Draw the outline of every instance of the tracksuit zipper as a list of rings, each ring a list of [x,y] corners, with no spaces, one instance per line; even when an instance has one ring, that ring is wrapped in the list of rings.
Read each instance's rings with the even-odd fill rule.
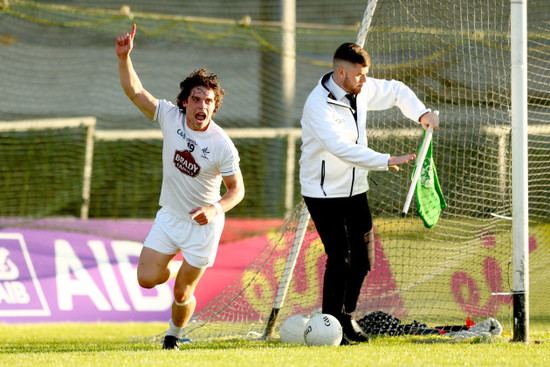
[[[355,167],[353,167],[352,170],[352,179],[350,193],[349,197],[353,196],[353,191],[355,176]],[[359,134],[358,123],[352,109],[352,114],[354,117],[355,122],[356,126],[357,134],[356,145],[358,142],[359,138]]]
[[[325,164],[325,160],[322,160],[321,167],[321,175],[320,186],[324,196],[328,196],[327,195],[324,189],[325,173],[325,168],[326,170]],[[349,197],[353,196],[353,190],[355,178],[355,167],[353,167],[352,170],[351,187]],[[357,134],[356,144],[357,144],[359,137],[358,122],[354,118],[356,126]],[[353,115],[353,111],[351,111],[352,115]],[[350,109],[351,110],[351,106]]]
[[[325,171],[325,160],[322,160],[321,171],[321,178],[320,185],[323,192],[324,196],[328,196],[327,195],[324,189]]]

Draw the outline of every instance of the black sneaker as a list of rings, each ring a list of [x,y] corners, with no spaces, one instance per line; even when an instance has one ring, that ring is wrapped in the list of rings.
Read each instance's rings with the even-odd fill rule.
[[[362,330],[355,320],[351,319],[351,317],[343,317],[341,322],[344,336],[351,342],[370,342],[370,337],[365,333]]]
[[[165,336],[163,344],[163,349],[172,350],[179,350],[179,339],[175,336],[174,336],[169,335]]]
[[[344,334],[344,337],[348,339],[353,342],[363,343],[364,342],[370,342],[370,337],[367,335],[363,333],[350,333],[348,334]]]
[[[359,343],[351,341],[344,335],[343,336],[340,345],[341,346],[354,345],[358,345]]]

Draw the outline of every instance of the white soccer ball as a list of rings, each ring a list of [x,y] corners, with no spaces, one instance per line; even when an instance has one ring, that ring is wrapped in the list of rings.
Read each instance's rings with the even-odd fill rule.
[[[304,337],[306,344],[311,346],[316,345],[321,345],[336,346],[340,345],[343,335],[342,327],[338,320],[333,316],[329,314],[321,314],[313,317],[306,324],[304,333]]]
[[[283,323],[280,329],[280,334],[281,342],[285,343],[300,344],[305,344],[304,335],[305,327],[310,318],[303,315],[293,315],[286,319]]]

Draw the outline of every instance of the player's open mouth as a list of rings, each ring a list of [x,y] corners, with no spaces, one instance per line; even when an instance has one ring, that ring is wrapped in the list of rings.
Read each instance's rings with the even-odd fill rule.
[[[198,121],[202,121],[206,120],[206,114],[204,113],[198,113],[195,115],[195,119]]]

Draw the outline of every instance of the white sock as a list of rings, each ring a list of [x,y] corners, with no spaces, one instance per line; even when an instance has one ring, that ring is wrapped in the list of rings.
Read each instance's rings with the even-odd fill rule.
[[[169,335],[177,337],[179,339],[181,339],[183,332],[184,327],[179,327],[175,326],[171,318],[169,321],[169,328],[167,332],[166,331],[166,335]]]

